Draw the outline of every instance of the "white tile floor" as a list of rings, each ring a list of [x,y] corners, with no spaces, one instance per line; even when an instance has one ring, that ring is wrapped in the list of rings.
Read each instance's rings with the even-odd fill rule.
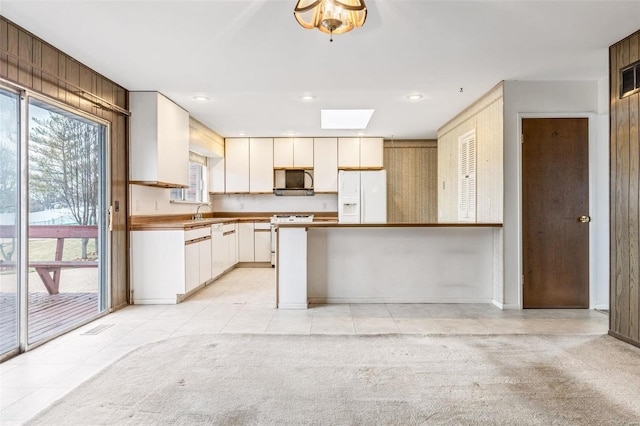
[[[275,296],[274,270],[270,268],[256,269],[239,268],[233,271],[179,305],[131,306],[104,317],[33,350],[0,364],[0,423],[4,426],[21,424],[95,374],[132,350],[147,343],[176,336],[206,333],[338,334],[401,333],[494,334],[509,333],[542,334],[607,334],[608,316],[600,312],[585,310],[550,310],[502,311],[491,305],[471,304],[460,305],[446,304],[317,305],[306,311],[274,310]],[[102,324],[112,325],[95,336],[82,334]]]

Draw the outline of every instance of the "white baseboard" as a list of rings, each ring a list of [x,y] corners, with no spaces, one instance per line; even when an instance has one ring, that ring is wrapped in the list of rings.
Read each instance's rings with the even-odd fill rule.
[[[304,310],[308,309],[308,303],[279,303],[278,305],[278,309],[289,310]]]
[[[595,305],[594,309],[599,310],[609,310],[609,306],[608,304],[606,305]]]
[[[383,304],[387,303],[392,304],[473,304],[482,303],[491,304],[491,299],[459,299],[455,298],[421,299],[384,298],[370,297],[345,298],[341,297],[312,297],[308,299],[310,304]]]

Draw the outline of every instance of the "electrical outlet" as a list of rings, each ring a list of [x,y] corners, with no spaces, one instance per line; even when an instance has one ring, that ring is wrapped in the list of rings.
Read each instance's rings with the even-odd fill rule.
[[[154,205],[155,210],[158,210],[158,202],[156,201],[155,200]]]
[[[322,207],[323,210],[326,210],[326,202],[323,202]]]
[[[140,202],[138,199],[136,202],[136,211],[140,211]]]
[[[244,208],[244,203],[240,203],[240,209],[243,210]]]

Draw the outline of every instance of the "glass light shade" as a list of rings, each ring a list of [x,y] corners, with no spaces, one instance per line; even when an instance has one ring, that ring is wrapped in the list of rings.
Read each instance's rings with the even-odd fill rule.
[[[299,24],[307,29],[312,29],[316,28],[322,32],[330,34],[338,34],[347,32],[351,30],[355,27],[360,27],[365,23],[367,12],[364,0],[298,0],[294,11],[294,15]]]

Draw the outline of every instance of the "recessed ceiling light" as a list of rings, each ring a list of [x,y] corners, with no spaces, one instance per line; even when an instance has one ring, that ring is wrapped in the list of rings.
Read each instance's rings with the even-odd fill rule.
[[[321,109],[321,129],[338,130],[355,130],[366,129],[367,126],[375,110],[373,109],[351,109],[333,110]]]
[[[406,96],[406,99],[412,101],[417,101],[422,99],[423,97],[423,95],[421,94],[415,93],[417,94],[411,94]]]
[[[357,135],[360,136],[365,136],[366,134],[366,132],[357,132]]]
[[[205,102],[210,100],[210,98],[206,96],[200,95],[198,95],[193,97],[194,100],[200,102]]]
[[[286,134],[288,136],[295,136],[297,133],[294,131],[287,131]]]
[[[307,102],[308,102],[312,101],[316,99],[316,97],[312,95],[302,95],[301,97],[300,95],[300,100]]]
[[[238,136],[248,136],[248,133],[244,132],[238,132]]]

